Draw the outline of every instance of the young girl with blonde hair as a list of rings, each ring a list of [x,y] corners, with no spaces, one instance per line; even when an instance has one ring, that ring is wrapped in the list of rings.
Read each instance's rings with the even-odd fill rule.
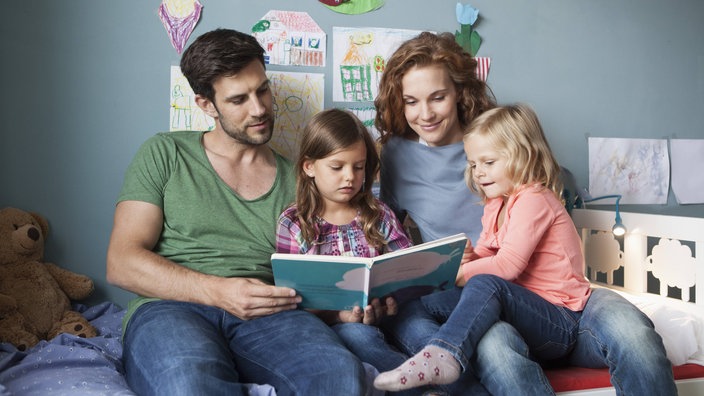
[[[437,293],[426,298],[454,306],[449,315],[436,312],[419,313],[418,319],[428,319],[443,323],[423,349],[396,369],[380,374],[373,383],[378,389],[396,391],[432,384],[448,384],[457,380],[462,372],[469,367],[479,341],[492,325],[500,321],[509,323],[522,335],[532,354],[537,360],[546,361],[566,357],[577,340],[580,315],[590,295],[590,286],[584,275],[584,263],[578,234],[561,200],[560,168],[551,151],[535,113],[525,104],[495,108],[480,115],[471,124],[463,139],[467,160],[465,178],[468,186],[482,198],[484,205],[481,234],[469,261],[462,265],[458,274],[458,285],[464,287]]]

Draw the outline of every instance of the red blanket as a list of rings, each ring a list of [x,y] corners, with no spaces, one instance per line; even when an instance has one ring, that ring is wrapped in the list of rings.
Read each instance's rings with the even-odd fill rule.
[[[559,392],[590,389],[607,387],[611,387],[609,372],[607,368],[599,369],[595,369],[575,367],[569,367],[565,368],[560,368],[546,369],[545,372],[555,392]],[[673,371],[675,379],[684,379],[704,377],[704,366],[693,364],[686,364],[673,367]]]

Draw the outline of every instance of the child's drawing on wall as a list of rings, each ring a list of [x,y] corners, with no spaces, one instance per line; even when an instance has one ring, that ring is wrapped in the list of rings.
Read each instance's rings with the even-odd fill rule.
[[[300,134],[311,117],[322,110],[324,106],[324,73],[303,73],[272,71],[267,71],[274,100],[274,110],[275,114],[274,133],[269,144],[273,149],[289,159],[293,159],[297,156]]]
[[[340,75],[343,94],[345,101],[372,101],[373,97],[371,91],[371,70],[368,58],[361,48],[366,45],[370,45],[373,41],[373,34],[363,34],[349,36],[349,45],[346,53],[340,64]]]
[[[203,112],[195,103],[195,96],[187,80],[180,71],[180,67],[172,65],[171,69],[170,114],[170,131],[185,130],[207,131],[213,129],[215,125],[214,120]]]
[[[259,42],[265,50],[265,60],[267,64],[304,66],[325,66],[326,52],[326,34],[306,12],[271,10],[264,15],[252,28],[252,34]]]
[[[401,43],[421,33],[421,31],[400,29],[370,28],[333,27],[333,101],[342,102],[354,102],[373,101],[378,92],[378,85],[386,60],[398,47]]]
[[[590,138],[588,139],[589,159],[589,191],[592,196],[619,194],[623,196],[621,203],[634,204],[667,204],[670,168],[666,139],[597,138]]]

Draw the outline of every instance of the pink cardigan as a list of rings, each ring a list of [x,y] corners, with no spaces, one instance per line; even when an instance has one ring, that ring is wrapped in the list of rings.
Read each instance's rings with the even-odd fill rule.
[[[507,208],[502,226],[497,231],[497,218],[502,206],[502,198],[491,199],[486,203],[482,220],[483,230],[474,249],[479,258],[462,266],[464,278],[468,279],[477,274],[493,274],[527,288],[555,305],[565,306],[574,311],[581,311],[586,303],[590,294],[590,285],[584,274],[584,262],[579,236],[573,223],[563,205],[555,196],[553,192],[538,185],[523,187],[509,197],[506,204]]]

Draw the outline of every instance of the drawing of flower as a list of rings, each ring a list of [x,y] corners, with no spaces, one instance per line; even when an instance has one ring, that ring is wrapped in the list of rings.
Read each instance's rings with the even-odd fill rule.
[[[459,44],[468,52],[473,56],[476,56],[482,41],[481,36],[473,28],[473,26],[477,20],[479,15],[479,10],[468,4],[464,5],[458,2],[456,6],[456,15],[458,23],[461,25],[460,30],[455,32],[456,42]]]

